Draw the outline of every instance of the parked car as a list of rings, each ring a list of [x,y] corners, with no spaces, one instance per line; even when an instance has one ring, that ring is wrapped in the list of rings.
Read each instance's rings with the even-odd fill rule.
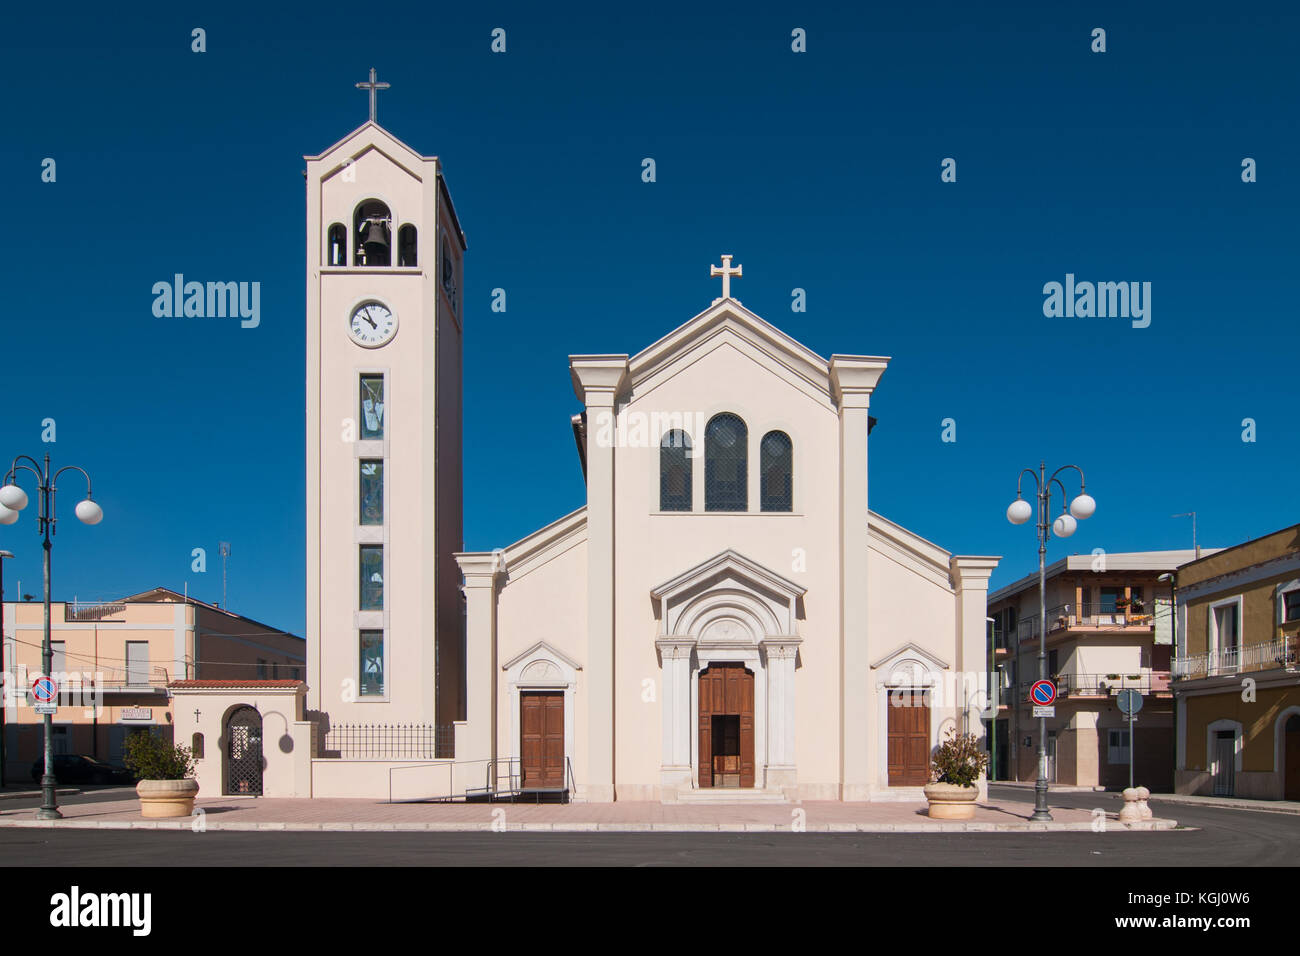
[[[135,784],[135,778],[126,768],[105,763],[85,755],[55,754],[53,760],[53,771],[58,784]],[[44,759],[40,758],[32,764],[32,779],[39,784],[44,772]]]

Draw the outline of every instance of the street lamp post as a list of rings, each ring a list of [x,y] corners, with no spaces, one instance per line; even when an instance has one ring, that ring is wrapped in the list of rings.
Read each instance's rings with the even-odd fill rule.
[[[1017,481],[1017,498],[1007,509],[1006,516],[1012,524],[1023,524],[1034,516],[1034,508],[1022,496],[1023,477],[1027,472],[1036,482],[1040,604],[1038,672],[1039,680],[1047,680],[1045,582],[1045,556],[1047,542],[1053,533],[1062,538],[1071,536],[1077,528],[1077,521],[1091,517],[1097,504],[1086,492],[1083,471],[1076,465],[1063,465],[1049,477],[1045,475],[1045,463],[1040,461],[1040,470],[1023,469]],[[1046,717],[1039,717],[1038,774],[1035,786],[1035,808],[1030,821],[1049,821],[1053,819],[1047,805],[1048,780],[1047,775]],[[1078,471],[1080,479],[1080,493],[1065,509],[1066,491],[1057,475],[1069,469]],[[1051,490],[1053,483],[1061,490],[1062,512],[1053,522],[1051,518]]]
[[[0,733],[0,791],[6,786],[5,771],[6,752],[5,747],[7,704],[14,689],[5,669],[3,577],[3,561],[14,557],[12,552],[0,549],[0,683]]]
[[[57,480],[64,471],[73,470],[80,472],[86,480],[87,488],[86,498],[75,506],[76,517],[88,526],[98,524],[103,518],[102,508],[93,501],[90,478],[87,472],[78,466],[66,466],[51,474],[50,457],[46,453],[43,465],[27,455],[15,458],[0,490],[0,524],[13,524],[28,503],[28,496],[15,482],[17,471],[28,471],[37,477],[39,498],[38,531],[43,537],[44,615],[44,630],[42,652],[42,671],[47,676],[51,676],[52,664],[51,621],[51,538],[56,530],[55,504]],[[38,820],[60,819],[62,815],[57,807],[55,791],[56,781],[53,771],[52,732],[52,714],[43,715],[44,739],[44,772],[41,782],[43,796],[42,805],[35,815]]]

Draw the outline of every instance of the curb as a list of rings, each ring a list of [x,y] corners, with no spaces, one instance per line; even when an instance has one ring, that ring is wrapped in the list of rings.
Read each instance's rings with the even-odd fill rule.
[[[1300,804],[1290,801],[1294,805],[1288,806],[1271,805],[1274,801],[1235,799],[1222,799],[1191,797],[1180,795],[1152,795],[1148,800],[1193,807],[1217,808],[1300,815]]]
[[[496,825],[491,822],[473,823],[298,823],[270,822],[260,823],[204,822],[200,831],[259,832],[525,832],[577,833],[602,832],[726,832],[741,833],[764,832],[948,833],[959,832],[996,833],[1046,832],[1146,832],[1196,829],[1187,827],[1179,828],[1175,819],[1156,819],[1126,824],[1107,819],[1104,831],[1094,831],[1093,823],[984,823],[938,822],[926,824],[858,824],[846,823],[808,824],[798,832],[785,825],[762,823],[521,823]],[[177,830],[193,830],[193,817],[178,820],[104,821],[77,821],[0,820],[0,828],[31,829]]]

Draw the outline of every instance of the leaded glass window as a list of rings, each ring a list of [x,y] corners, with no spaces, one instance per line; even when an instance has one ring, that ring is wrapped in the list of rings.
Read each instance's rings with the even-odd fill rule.
[[[382,525],[384,518],[383,479],[383,460],[361,460],[360,465],[360,524],[365,525]]]
[[[734,414],[722,413],[711,419],[706,429],[705,441],[706,473],[705,477],[706,511],[747,511],[747,429],[743,420]]]
[[[792,442],[788,435],[780,431],[771,431],[764,436],[760,445],[761,467],[760,508],[766,512],[791,512],[793,503],[792,484]]]
[[[384,696],[384,654],[382,630],[361,630],[360,635],[360,696]]]
[[[383,610],[383,545],[360,545],[360,583],[359,610]]]
[[[686,431],[675,429],[666,433],[661,442],[660,471],[660,511],[692,511],[692,478],[691,443]]]
[[[360,380],[360,439],[365,440],[383,439],[384,435],[384,416],[385,404],[383,375],[361,375]]]

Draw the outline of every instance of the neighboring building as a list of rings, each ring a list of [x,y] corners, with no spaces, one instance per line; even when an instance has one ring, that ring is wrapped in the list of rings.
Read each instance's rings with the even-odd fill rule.
[[[52,673],[61,688],[60,708],[53,721],[54,752],[83,754],[121,764],[125,739],[131,733],[151,729],[171,738],[175,712],[167,687],[172,680],[204,678],[302,680],[305,676],[305,640],[162,587],[108,603],[86,604],[51,602]],[[43,752],[42,718],[33,711],[25,691],[42,671],[43,602],[4,603],[5,666],[21,687],[6,713],[6,778],[26,781],[33,763]]]
[[[282,748],[267,748],[265,781],[225,780],[226,791],[325,796],[440,796],[497,788],[566,792],[580,800],[675,800],[720,787],[770,800],[920,797],[932,748],[950,728],[980,730],[977,695],[962,691],[962,675],[983,681],[987,580],[998,558],[952,554],[868,510],[868,406],[890,359],[865,355],[819,356],[731,298],[728,256],[722,298],[636,355],[571,355],[567,371],[580,403],[573,422],[587,505],[502,550],[461,554],[462,259],[466,246],[437,157],[420,156],[371,120],[324,153],[307,159],[307,610],[310,671],[305,705],[289,689],[176,685],[182,731],[225,737],[217,713],[254,720],[268,707],[287,728]],[[501,467],[519,465],[500,442]],[[321,731],[308,752],[309,724]],[[503,333],[480,327],[483,342]]]
[[[1064,785],[1127,787],[1131,746],[1128,722],[1116,705],[1118,691],[1131,687],[1143,693],[1143,707],[1135,722],[1135,783],[1168,792],[1173,782],[1173,697],[1170,687],[1172,632],[1170,585],[1157,579],[1196,555],[1190,550],[1076,555],[1059,560],[1046,568],[1046,587],[1048,676],[1059,686],[1055,717],[1047,719],[1048,780]],[[1027,692],[1039,675],[1040,598],[1036,572],[989,595],[993,666],[1001,672],[1002,704],[989,742],[996,760],[992,775],[995,779],[1033,781],[1038,776],[1038,721],[1033,715]]]
[[[1178,653],[1173,667],[1179,729],[1176,784],[1179,793],[1300,800],[1300,673],[1296,653],[1300,640],[1300,525],[1296,525],[1183,565],[1177,573]]]

